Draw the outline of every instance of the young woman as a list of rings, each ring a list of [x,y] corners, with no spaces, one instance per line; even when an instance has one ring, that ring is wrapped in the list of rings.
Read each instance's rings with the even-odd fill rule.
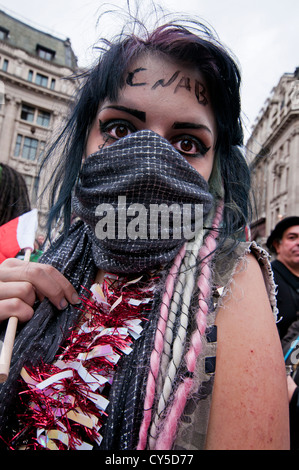
[[[71,117],[49,156],[62,144],[62,153],[53,194],[53,207],[49,219],[50,228],[57,217],[63,213],[66,233],[46,253],[39,264],[8,260],[0,268],[0,309],[3,320],[16,313],[23,325],[17,336],[9,379],[2,387],[0,397],[2,442],[9,448],[114,449],[286,449],[289,444],[286,376],[275,321],[274,285],[266,254],[254,244],[240,242],[249,213],[249,173],[242,151],[242,130],[240,121],[239,72],[234,60],[206,30],[167,24],[142,37],[131,35],[107,46],[96,65],[86,76]],[[145,217],[154,208],[190,209],[189,218],[174,219],[165,230],[159,217]],[[204,224],[196,228],[196,210],[201,207]],[[80,219],[70,226],[71,214]]]

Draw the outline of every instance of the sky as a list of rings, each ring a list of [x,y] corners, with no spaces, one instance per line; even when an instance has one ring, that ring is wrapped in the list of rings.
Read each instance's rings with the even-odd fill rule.
[[[243,112],[242,116],[246,135],[248,136],[256,118],[272,90],[278,83],[281,76],[285,73],[292,73],[299,64],[298,34],[299,14],[299,0],[227,0],[159,0],[159,4],[166,12],[184,14],[198,17],[216,31],[220,40],[233,54],[237,59],[242,75],[241,99]],[[92,64],[96,57],[96,45],[99,37],[119,32],[122,23],[114,17],[104,16],[102,20],[98,21],[101,12],[113,8],[114,5],[127,7],[127,0],[116,0],[109,2],[102,0],[54,0],[43,2],[39,0],[0,0],[0,9],[41,30],[62,38],[69,37],[80,66],[87,66]],[[139,0],[141,17],[148,17],[145,9],[149,4],[149,0]]]

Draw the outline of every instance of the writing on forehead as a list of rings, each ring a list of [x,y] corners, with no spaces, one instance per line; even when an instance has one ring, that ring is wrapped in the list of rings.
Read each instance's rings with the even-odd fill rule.
[[[163,87],[164,88],[168,87],[173,86],[173,92],[176,93],[181,89],[185,89],[189,92],[194,94],[199,104],[206,106],[208,102],[206,95],[206,89],[203,83],[199,81],[188,76],[182,75],[180,70],[176,71],[173,75],[166,78],[162,78],[158,80],[153,83],[144,82],[138,75],[141,71],[145,71],[148,69],[141,67],[129,72],[126,79],[126,84],[132,87],[149,86],[153,91],[159,87]]]

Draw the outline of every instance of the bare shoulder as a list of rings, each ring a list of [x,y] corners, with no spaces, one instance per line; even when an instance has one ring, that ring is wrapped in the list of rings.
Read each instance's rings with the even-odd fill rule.
[[[227,323],[228,317],[237,315],[239,322],[256,321],[261,325],[264,321],[268,323],[270,321],[276,333],[276,326],[274,322],[274,318],[267,293],[262,272],[258,262],[254,255],[248,254],[245,259],[239,262],[234,275],[228,292],[224,299],[218,312],[216,321],[219,325],[224,318]],[[239,310],[242,306],[242,311]]]
[[[210,422],[207,441],[207,448],[242,449],[287,449],[289,444],[288,423],[288,407],[286,377],[281,347],[272,311],[259,264],[253,255],[247,255],[245,263],[236,270],[229,294],[225,299],[217,314],[216,321],[218,336],[215,382],[212,399]]]

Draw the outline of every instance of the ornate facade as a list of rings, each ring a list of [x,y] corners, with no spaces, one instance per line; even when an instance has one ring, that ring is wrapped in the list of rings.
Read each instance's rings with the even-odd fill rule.
[[[67,114],[70,101],[75,91],[73,82],[68,79],[77,67],[77,60],[71,47],[69,39],[63,40],[38,30],[0,11],[0,96],[1,100],[0,117],[0,163],[6,163],[20,172],[25,178],[31,199],[32,207],[38,207],[41,220],[49,208],[44,203],[41,207],[38,197],[44,187],[44,178],[39,176],[40,163],[46,146],[51,140],[55,131],[61,124]]]
[[[247,157],[252,169],[253,193],[253,200],[256,211],[255,218],[251,226],[251,237],[263,245],[277,222],[283,217],[293,215],[299,215],[299,67],[292,73],[284,73],[269,97],[256,120],[252,133],[247,143]]]

